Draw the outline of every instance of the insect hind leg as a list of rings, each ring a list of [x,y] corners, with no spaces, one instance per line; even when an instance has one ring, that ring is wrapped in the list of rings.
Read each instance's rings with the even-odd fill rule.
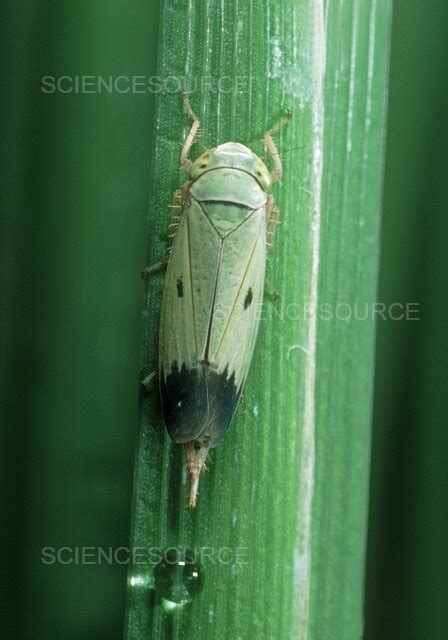
[[[189,474],[189,488],[188,507],[196,507],[200,473],[206,469],[206,461],[210,447],[210,437],[206,435],[202,435],[197,438],[196,439],[185,444],[185,449],[187,461],[187,466]]]

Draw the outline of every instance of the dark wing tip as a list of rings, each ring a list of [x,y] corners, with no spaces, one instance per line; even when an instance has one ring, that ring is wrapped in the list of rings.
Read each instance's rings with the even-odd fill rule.
[[[234,373],[229,377],[227,368],[220,374],[216,373],[208,364],[200,363],[195,367],[187,368],[184,363],[179,370],[177,362],[173,362],[171,369],[166,378],[162,370],[160,381],[163,412],[165,422],[169,435],[174,442],[181,443],[187,443],[203,435],[210,436],[210,447],[216,447],[221,443],[230,424],[236,409],[241,392],[235,385]]]
[[[178,443],[186,443],[201,435],[203,427],[199,419],[201,411],[202,399],[204,393],[202,389],[203,384],[200,367],[187,368],[184,362],[179,370],[176,360],[171,365],[171,371],[166,375],[161,371],[160,385],[163,413],[166,426],[171,439]]]

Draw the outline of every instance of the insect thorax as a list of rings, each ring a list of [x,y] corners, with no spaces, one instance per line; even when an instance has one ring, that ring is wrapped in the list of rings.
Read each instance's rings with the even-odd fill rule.
[[[190,190],[191,194],[200,205],[212,224],[220,234],[226,234],[236,228],[256,210],[263,212],[266,201],[266,194],[255,179],[250,175],[242,170],[225,167],[211,170],[201,175],[192,185]]]

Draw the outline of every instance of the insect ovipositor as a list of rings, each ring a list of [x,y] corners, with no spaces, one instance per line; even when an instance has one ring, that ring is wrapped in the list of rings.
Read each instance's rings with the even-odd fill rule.
[[[259,322],[257,307],[263,298],[267,249],[279,217],[273,198],[267,192],[271,184],[281,176],[282,166],[271,135],[287,121],[286,116],[279,124],[264,135],[264,142],[274,160],[275,168],[271,173],[262,160],[240,143],[228,142],[205,152],[194,162],[187,157],[200,125],[184,94],[185,106],[193,121],[191,128],[180,155],[181,166],[188,172],[188,179],[183,188],[174,194],[173,206],[178,212],[171,225],[174,230],[162,302],[159,358],[161,399],[165,423],[169,434],[174,442],[185,444],[189,474],[189,506],[195,506],[200,472],[204,465],[208,451],[221,443],[235,412],[252,358]]]

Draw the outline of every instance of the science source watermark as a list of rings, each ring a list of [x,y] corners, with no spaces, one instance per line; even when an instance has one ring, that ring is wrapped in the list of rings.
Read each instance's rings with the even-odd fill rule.
[[[277,305],[275,301],[271,306],[270,313],[282,319],[293,320],[308,320],[315,317],[322,321],[371,321],[375,320],[386,321],[420,321],[420,304],[416,302],[393,302],[388,304],[383,302],[350,303],[346,302],[339,302],[335,304],[327,303],[322,303],[315,305],[308,303],[292,303]]]
[[[249,307],[246,302],[237,303],[229,309],[223,305],[217,304],[214,311],[214,316],[222,321],[226,321],[230,316],[230,312],[235,319],[239,319],[248,313],[258,318],[271,318],[275,321],[285,321],[289,322],[300,321],[306,322],[315,319],[325,322],[338,322],[389,321],[395,322],[402,321],[419,321],[421,317],[420,302],[394,302],[390,303],[378,302],[355,303],[341,302],[335,304],[327,303],[313,304],[305,302],[301,303],[291,302],[285,303],[278,299],[271,301],[254,302]]]
[[[181,76],[173,76],[163,77],[159,76],[129,75],[108,76],[102,75],[46,75],[41,78],[41,91],[46,94],[156,94],[160,93],[167,94],[178,94],[183,91],[192,94],[196,92],[207,92],[219,94],[231,93],[240,94],[249,92],[260,79],[253,76],[235,76],[225,75],[217,77],[211,76],[201,76],[190,81]]]
[[[46,546],[41,549],[40,561],[44,565],[127,565],[140,566],[156,565],[162,562],[169,564],[176,564],[182,551],[175,547],[162,548],[158,547],[128,547],[124,546],[116,547],[90,546],[64,546],[58,547]],[[247,565],[249,561],[248,547],[238,546],[233,548],[232,547],[199,547],[190,549],[188,555],[182,554],[182,558],[185,563],[197,563],[219,565],[232,565],[236,566]]]

